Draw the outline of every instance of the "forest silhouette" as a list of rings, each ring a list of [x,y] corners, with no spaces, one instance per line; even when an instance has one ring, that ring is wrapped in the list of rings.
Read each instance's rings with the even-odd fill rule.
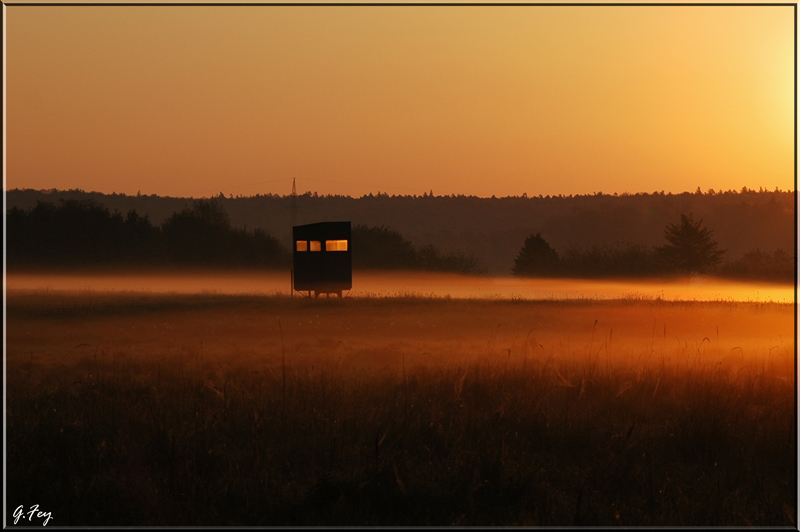
[[[736,278],[790,281],[794,278],[794,208],[792,192],[744,190],[673,195],[660,193],[613,196],[600,193],[584,196],[481,198],[462,196],[406,196],[370,195],[359,198],[310,194],[291,196],[263,195],[233,198],[221,195],[207,200],[136,195],[88,193],[80,190],[60,191],[11,190],[7,192],[8,264],[10,268],[128,265],[284,268],[289,266],[291,216],[297,224],[346,219],[352,220],[355,269],[398,269],[483,274],[549,275],[563,277],[641,277],[701,273]],[[689,272],[668,260],[664,253],[666,228],[691,213],[710,231],[723,254],[704,271]],[[537,234],[559,257],[546,271],[521,273],[514,263],[529,237]]]
[[[289,264],[288,254],[279,241],[260,229],[251,230],[232,228],[227,214],[218,203],[212,200],[198,200],[193,205],[173,214],[159,226],[153,225],[147,217],[130,210],[125,217],[91,200],[78,200],[69,199],[60,201],[58,205],[42,202],[27,211],[13,206],[7,213],[7,261],[9,267],[100,267],[114,265],[160,265],[282,268]]]
[[[694,222],[693,215],[681,215],[680,223],[670,224],[664,229],[665,245],[654,247],[631,244],[620,246],[602,245],[584,249],[569,249],[560,256],[539,233],[530,235],[515,260],[512,274],[522,277],[567,277],[580,278],[625,277],[633,278],[683,276],[710,274],[730,278],[787,281],[794,279],[794,258],[782,249],[769,253],[756,249],[733,261],[722,261],[727,250],[719,249],[718,244],[713,238],[714,231],[702,225],[702,220]]]
[[[252,268],[287,268],[291,262],[288,252],[278,239],[260,229],[232,228],[228,215],[216,199],[200,200],[167,218],[160,226],[153,225],[147,217],[130,210],[125,217],[92,200],[61,200],[58,205],[42,202],[27,211],[13,206],[7,213],[8,234],[7,251],[9,267],[93,267],[135,265],[163,265]],[[352,231],[354,265],[359,269],[436,271],[469,274],[482,274],[486,271],[475,258],[456,252],[442,253],[431,246],[416,247],[397,232],[385,227],[371,227],[357,224]]]

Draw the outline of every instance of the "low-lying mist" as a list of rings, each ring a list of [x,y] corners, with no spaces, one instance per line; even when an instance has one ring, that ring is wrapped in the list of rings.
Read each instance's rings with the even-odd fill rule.
[[[794,301],[793,285],[756,282],[742,282],[702,277],[696,277],[677,280],[647,280],[523,279],[511,277],[477,277],[447,274],[394,272],[372,272],[354,271],[353,288],[345,297],[361,298],[366,297],[419,296],[465,298],[510,299],[633,299],[750,301],[790,303]],[[117,272],[82,274],[9,273],[6,278],[7,290],[42,291],[58,291],[139,292],[193,294],[199,293],[288,295],[290,291],[290,272],[223,271],[219,272],[173,271],[168,273],[158,272]],[[305,295],[296,292],[296,298]]]

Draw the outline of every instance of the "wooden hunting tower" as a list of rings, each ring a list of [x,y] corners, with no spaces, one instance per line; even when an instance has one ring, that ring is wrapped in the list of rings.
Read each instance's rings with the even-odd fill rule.
[[[347,222],[324,222],[293,227],[293,290],[314,292],[315,298],[321,293],[342,295],[342,290],[350,290],[352,286],[351,223]]]

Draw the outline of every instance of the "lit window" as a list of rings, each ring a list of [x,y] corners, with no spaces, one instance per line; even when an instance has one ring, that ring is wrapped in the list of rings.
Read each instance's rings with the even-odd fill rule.
[[[310,251],[315,252],[321,251],[321,242],[319,241],[311,241],[309,242],[310,246]]]
[[[326,240],[326,251],[347,251],[348,247],[348,240]]]
[[[308,242],[303,240],[300,240],[296,242],[296,250],[299,252],[304,252],[308,251]]]

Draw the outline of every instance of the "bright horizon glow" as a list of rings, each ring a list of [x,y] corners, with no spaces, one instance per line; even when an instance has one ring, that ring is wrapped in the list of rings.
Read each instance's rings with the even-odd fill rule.
[[[794,26],[792,6],[450,7],[5,7],[7,34],[6,188],[59,189],[191,197],[289,193],[296,177],[299,191],[359,196],[372,193],[494,196],[571,195],[742,189],[794,189]]]

